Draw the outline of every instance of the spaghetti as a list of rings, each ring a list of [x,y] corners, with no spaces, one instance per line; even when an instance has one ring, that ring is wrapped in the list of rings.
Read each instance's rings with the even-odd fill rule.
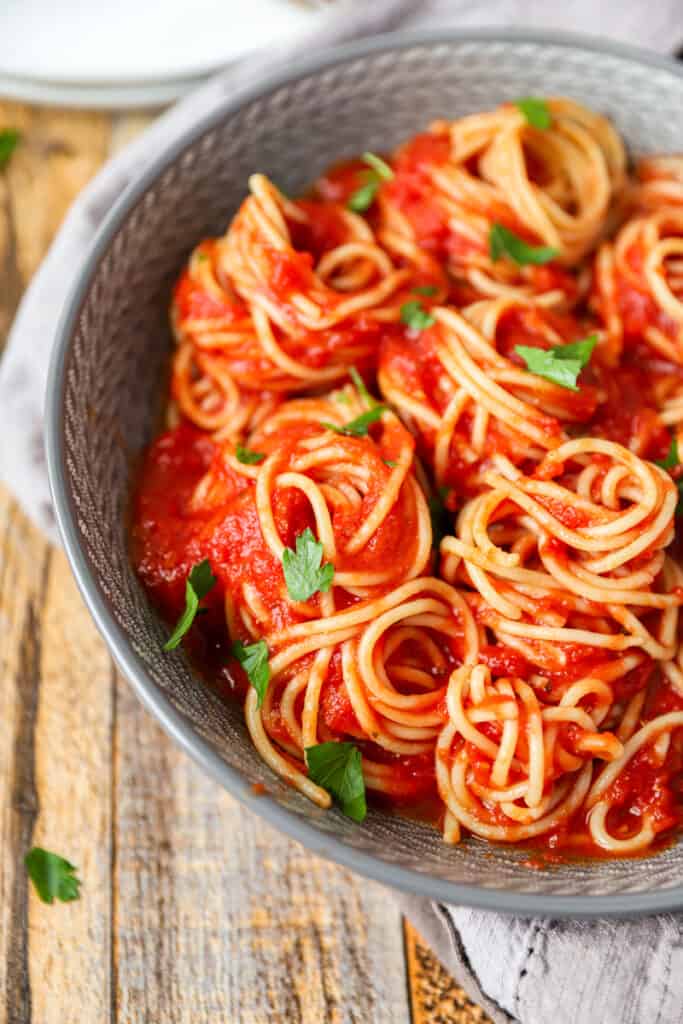
[[[683,580],[676,553],[683,409],[683,157],[647,156],[629,177],[622,142],[607,120],[569,100],[528,98],[452,122],[440,121],[384,159],[370,153],[327,170],[304,199],[289,199],[261,173],[251,176],[248,196],[222,238],[206,239],[194,251],[174,290],[170,317],[176,341],[166,428],[147,453],[135,502],[132,543],[136,571],[166,617],[181,617],[169,647],[182,639],[218,686],[242,699],[251,740],[271,769],[322,808],[335,801],[356,821],[365,815],[365,791],[438,822],[448,843],[470,834],[485,840],[610,856],[647,852],[683,824],[683,663],[679,620]]]

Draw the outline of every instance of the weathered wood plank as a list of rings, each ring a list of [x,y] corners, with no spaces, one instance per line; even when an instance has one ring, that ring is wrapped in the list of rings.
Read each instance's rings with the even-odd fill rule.
[[[109,999],[111,742],[112,679],[109,658],[78,596],[64,556],[51,550],[4,490],[0,491],[0,566],[0,842],[0,1022],[103,1021],[109,1019]],[[68,206],[105,157],[109,119],[101,115],[44,111],[13,103],[0,103],[0,128],[15,127],[23,140],[0,177],[0,347],[22,292],[39,263]],[[44,845],[76,862],[85,881],[86,898],[68,906],[43,906],[31,892],[22,858],[33,843]]]
[[[64,1024],[105,1021],[110,1016],[111,914],[111,848],[112,770],[111,747],[114,669],[105,647],[86,611],[62,551],[53,551],[45,584],[40,671],[40,698],[35,733],[35,779],[40,807],[33,838],[35,844],[58,852],[77,866],[83,883],[81,900],[67,905],[44,906],[32,892],[29,907],[29,959],[34,1021],[44,1024]]]
[[[37,268],[69,205],[102,163],[107,153],[110,134],[110,118],[97,113],[35,108],[23,104],[0,101],[0,129],[11,127],[20,131],[22,138],[7,167],[0,175],[0,350],[23,291]]]
[[[122,682],[117,692],[116,895],[117,1001],[120,1021],[153,1021],[157,1024],[243,1024],[403,1024],[409,1020],[399,910],[382,888],[317,859],[252,817],[174,748]]]
[[[38,810],[38,799],[34,762],[36,722],[40,697],[41,628],[45,578],[49,557],[49,547],[23,517],[4,489],[0,489],[0,685],[0,1021],[19,1024],[30,1019],[31,1005],[28,940],[28,884],[21,860],[32,841]]]
[[[40,1024],[107,1021],[109,1012],[110,852],[112,670],[110,660],[82,604],[63,554],[51,549],[27,521],[5,491],[0,488],[0,613],[2,617],[0,684],[0,987],[1,998],[0,1019],[15,1024],[39,1020]],[[44,906],[31,891],[22,857],[34,843],[56,851],[76,863],[85,882],[84,899],[72,904]]]

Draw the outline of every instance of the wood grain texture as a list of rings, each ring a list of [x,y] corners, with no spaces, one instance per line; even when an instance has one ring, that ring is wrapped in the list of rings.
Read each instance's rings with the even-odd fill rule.
[[[0,101],[0,130],[11,127],[21,131],[21,141],[6,169],[0,175],[0,349],[3,344],[21,295],[40,262],[69,205],[101,164],[107,154],[111,132],[109,117],[96,113],[40,109],[16,103]]]
[[[49,547],[0,486],[0,1024],[294,1024],[434,1024],[485,1021],[415,938],[405,942],[399,910],[387,891],[312,856],[249,815],[173,746],[117,674],[76,590],[63,554]],[[105,158],[144,127],[146,118],[42,110],[0,102],[0,127],[18,127],[24,138],[5,174],[0,172],[0,346],[21,295],[70,202]],[[33,842],[55,850],[77,864],[83,884],[81,901],[45,907],[30,891],[22,861]]]
[[[29,960],[34,1020],[44,1024],[67,1024],[65,1007],[53,998],[54,991],[68,993],[71,1018],[75,1022],[106,1020],[110,1010],[110,983],[112,796],[113,667],[107,652],[84,607],[63,552],[52,551],[44,579],[44,605],[41,618],[40,699],[35,724],[35,782],[40,806],[33,837],[34,844],[57,851],[77,866],[83,881],[83,898],[59,911],[43,905],[32,892],[29,907]]]
[[[23,518],[3,490],[0,494],[0,606],[2,642],[0,646],[0,990],[6,994],[7,1020],[13,1024],[30,1019],[31,1007],[28,942],[28,884],[21,860],[32,842],[39,807],[35,773],[35,730],[40,694],[41,621],[44,604],[44,587],[49,558],[49,548]]]

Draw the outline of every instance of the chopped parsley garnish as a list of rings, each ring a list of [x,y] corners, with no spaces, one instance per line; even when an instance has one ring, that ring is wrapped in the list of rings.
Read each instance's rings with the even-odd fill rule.
[[[205,560],[193,567],[186,582],[185,603],[185,608],[177,623],[171,636],[164,646],[164,651],[169,651],[176,648],[190,628],[199,609],[199,603],[213,587],[217,580],[212,574],[209,560]]]
[[[418,300],[412,300],[401,306],[400,315],[402,322],[412,329],[421,331],[431,326],[435,323],[435,318],[422,305]]]
[[[412,293],[416,294],[421,296],[430,297],[434,295],[438,292],[438,286],[429,284],[428,285],[416,286],[411,289]]]
[[[264,453],[257,452],[241,445],[237,444],[235,453],[237,460],[241,463],[249,465],[258,464],[266,457]]]
[[[316,538],[308,526],[296,539],[296,552],[289,548],[285,548],[281,558],[285,580],[290,597],[295,601],[306,601],[315,593],[329,591],[334,575],[334,566],[330,563],[322,564],[323,546]]]
[[[244,669],[250,684],[256,692],[258,697],[257,706],[261,708],[271,676],[269,661],[269,650],[265,640],[260,640],[250,645],[244,645],[242,641],[237,640],[232,644],[232,652],[234,656]]]
[[[360,397],[364,399],[370,407],[375,407],[378,403],[369,393],[362,377],[355,367],[356,366],[349,366],[349,375]]]
[[[448,512],[446,508],[445,503],[449,493],[449,488],[441,486],[438,490],[438,494],[433,494],[428,497],[428,506],[430,514],[432,530],[432,547],[438,551],[442,539],[449,533],[450,527]]]
[[[363,822],[367,812],[365,785],[362,769],[362,760],[360,750],[351,742],[327,742],[306,748],[305,752],[309,778],[331,794],[339,806],[343,814],[357,822]]]
[[[390,468],[394,468],[397,464],[394,460],[383,459],[384,463]]]
[[[394,177],[394,173],[390,166],[373,152],[365,151],[362,156],[363,161],[383,180],[388,181]]]
[[[588,364],[597,341],[597,335],[591,335],[585,339],[565,345],[555,346],[548,350],[520,345],[515,346],[515,351],[524,361],[529,371],[564,388],[574,391],[579,391],[576,381],[582,369]]]
[[[381,418],[382,414],[387,410],[387,406],[382,404],[376,404],[373,407],[341,427],[326,421],[320,421],[322,426],[339,434],[356,437],[362,437],[367,435],[369,426]]]
[[[371,168],[364,176],[365,180],[363,185],[349,197],[347,204],[348,208],[357,213],[365,212],[372,204],[383,180],[387,181],[393,178],[393,171],[382,159],[370,152],[365,152],[362,157],[363,161]]]
[[[81,883],[76,874],[77,868],[63,857],[39,847],[34,847],[27,854],[24,861],[28,874],[42,902],[52,904],[56,899],[62,902],[70,902],[78,899],[80,895],[79,887]]]
[[[380,185],[379,179],[373,175],[371,179],[358,189],[349,199],[347,204],[349,209],[354,212],[361,213],[366,211],[373,203]]]
[[[507,228],[497,222],[491,226],[489,234],[489,251],[491,260],[495,262],[506,256],[520,266],[529,264],[540,265],[548,263],[557,256],[558,250],[545,246],[535,247],[529,245]]]
[[[0,132],[0,168],[3,168],[9,161],[13,153],[20,141],[21,137],[20,133],[14,129],[5,129]]]
[[[530,96],[521,98],[514,102],[517,107],[524,116],[528,124],[533,127],[540,130],[546,130],[550,127],[552,119],[549,109],[545,100],[537,97]]]

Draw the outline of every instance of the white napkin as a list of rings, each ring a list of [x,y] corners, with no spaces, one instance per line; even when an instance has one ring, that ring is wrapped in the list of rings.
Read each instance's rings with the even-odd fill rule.
[[[57,541],[42,448],[42,409],[48,359],[61,309],[98,227],[116,198],[159,148],[180,135],[188,124],[211,111],[226,93],[301,52],[397,26],[445,25],[462,27],[493,24],[580,30],[672,53],[683,45],[683,7],[680,0],[661,0],[647,5],[640,0],[577,0],[555,4],[541,0],[367,0],[339,0],[314,31],[281,53],[254,57],[223,72],[157,120],[143,135],[107,165],[77,199],[19,308],[0,370],[0,476],[13,490],[29,516]],[[569,922],[518,918],[435,904],[401,895],[404,908],[455,978],[495,1021],[528,1024],[674,1024],[683,1022],[683,934],[680,916],[666,915],[625,922]]]
[[[474,1002],[481,1006],[496,1024],[681,1024],[683,1020],[683,918],[672,914],[617,921],[562,921],[539,918],[523,918],[432,903],[416,897],[404,896],[400,898],[406,914]]]

